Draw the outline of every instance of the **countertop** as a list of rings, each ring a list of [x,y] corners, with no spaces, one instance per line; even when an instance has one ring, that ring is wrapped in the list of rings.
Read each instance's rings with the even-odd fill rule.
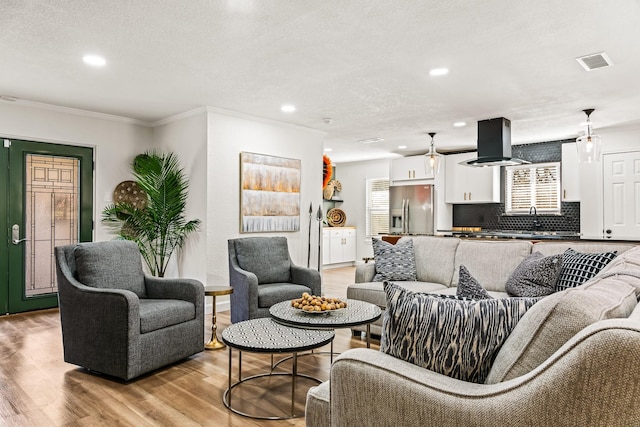
[[[457,237],[491,239],[513,239],[536,240],[579,240],[581,235],[580,233],[564,231],[514,230],[487,230],[476,232],[466,232],[447,230],[438,230],[438,232]]]

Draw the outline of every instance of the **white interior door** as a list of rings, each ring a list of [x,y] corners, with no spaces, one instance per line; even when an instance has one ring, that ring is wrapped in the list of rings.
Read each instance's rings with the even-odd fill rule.
[[[640,239],[640,151],[603,155],[603,175],[604,195],[603,200],[604,238],[620,240],[635,240]]]

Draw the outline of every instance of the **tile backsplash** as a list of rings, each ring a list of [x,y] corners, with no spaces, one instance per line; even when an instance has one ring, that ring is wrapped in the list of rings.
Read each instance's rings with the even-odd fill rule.
[[[532,230],[534,217],[530,215],[505,215],[505,203],[491,203],[489,204],[461,204],[453,206],[453,226],[479,226],[486,230]],[[532,144],[516,145],[512,146],[512,155],[532,163],[556,162],[561,161],[561,144],[567,142],[574,142],[574,139],[536,143]],[[542,225],[542,230],[553,231],[563,231],[580,232],[580,202],[561,202],[561,215],[547,215],[539,214],[538,219]],[[504,194],[504,170],[502,170],[501,190]]]

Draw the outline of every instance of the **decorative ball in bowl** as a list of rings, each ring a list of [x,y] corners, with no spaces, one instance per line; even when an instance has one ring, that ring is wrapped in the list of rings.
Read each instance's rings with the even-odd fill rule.
[[[323,313],[340,310],[346,308],[347,303],[337,298],[333,298],[311,295],[305,291],[300,299],[295,299],[291,301],[292,307],[299,309],[305,312],[314,313]]]

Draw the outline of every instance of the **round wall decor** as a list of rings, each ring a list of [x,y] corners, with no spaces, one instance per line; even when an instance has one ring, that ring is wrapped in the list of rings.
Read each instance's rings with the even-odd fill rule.
[[[128,203],[133,205],[137,209],[144,209],[147,204],[147,194],[138,185],[135,181],[123,181],[116,186],[113,193],[113,204],[122,203]]]

